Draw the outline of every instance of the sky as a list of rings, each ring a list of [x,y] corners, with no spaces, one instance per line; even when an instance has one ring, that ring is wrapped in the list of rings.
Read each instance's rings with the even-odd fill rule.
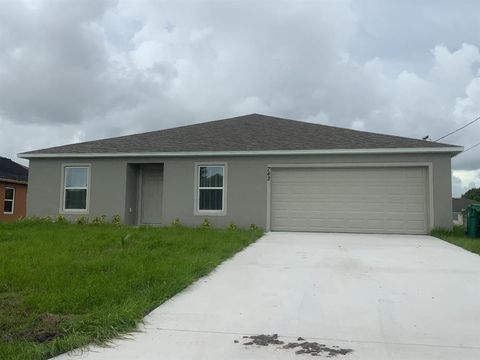
[[[362,130],[419,138],[429,135],[434,140],[480,116],[480,35],[477,16],[480,12],[480,1],[406,0],[401,1],[369,0],[333,1],[231,0],[206,1],[112,0],[52,1],[32,0],[0,0],[0,155],[27,164],[15,154],[20,152],[64,144],[165,128],[252,113],[258,113]],[[452,194],[457,197],[471,187],[480,186],[480,146],[452,159]],[[480,142],[480,121],[442,141],[468,147]]]

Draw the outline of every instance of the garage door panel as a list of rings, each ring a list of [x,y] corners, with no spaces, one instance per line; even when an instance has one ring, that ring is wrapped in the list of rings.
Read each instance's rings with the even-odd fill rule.
[[[405,194],[389,194],[385,196],[386,198],[385,200],[389,202],[390,203],[404,203],[404,200]]]
[[[422,203],[419,203],[417,198],[416,197],[415,201],[409,202],[405,205],[406,207],[406,211],[409,212],[416,212],[423,213],[425,212],[426,204]],[[407,200],[408,202],[408,197]]]
[[[355,220],[363,221],[365,217],[365,216],[364,212],[357,211],[355,212],[351,212],[346,220],[349,221],[357,221]]]
[[[364,224],[363,220],[349,220],[347,223],[348,226],[353,229],[362,229],[364,225]]]
[[[416,168],[361,168],[299,169],[273,169],[271,181],[271,230],[364,232],[383,233],[427,233],[427,195],[426,168]]]
[[[414,227],[418,229],[422,229],[423,227],[423,221],[420,219],[413,219],[411,220],[407,220],[407,223]]]
[[[415,213],[408,213],[408,211],[405,215],[405,221],[414,221],[423,222],[423,213],[419,212]]]
[[[360,201],[355,201],[350,203],[350,208],[352,212],[362,212],[364,208],[363,203]]]
[[[424,190],[424,186],[418,185],[413,185],[411,186],[407,186],[406,185],[405,190],[407,190],[408,194],[415,195],[423,195]]]

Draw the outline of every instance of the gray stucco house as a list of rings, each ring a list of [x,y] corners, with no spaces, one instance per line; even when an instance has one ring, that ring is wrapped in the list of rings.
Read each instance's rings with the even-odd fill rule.
[[[125,224],[168,224],[177,218],[185,225],[198,225],[207,217],[214,226],[223,227],[232,222],[243,228],[255,224],[267,230],[426,234],[434,227],[452,228],[451,176],[451,158],[462,151],[462,147],[408,138],[358,131],[255,114],[151,132],[56,147],[19,154],[30,161],[28,216],[54,216],[61,214],[74,218],[80,216],[120,215]]]

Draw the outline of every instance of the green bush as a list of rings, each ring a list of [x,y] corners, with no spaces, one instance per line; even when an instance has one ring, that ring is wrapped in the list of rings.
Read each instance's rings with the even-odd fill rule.
[[[105,224],[106,222],[106,215],[96,216],[92,221],[92,224]]]
[[[76,224],[81,225],[83,225],[88,224],[89,220],[88,217],[84,216],[81,216],[76,219]]]
[[[121,219],[120,215],[117,214],[112,217],[112,224],[116,225],[120,225],[121,223]]]
[[[205,218],[202,223],[201,227],[205,229],[209,229],[212,228],[212,224],[211,223],[207,218]]]
[[[64,223],[68,222],[65,216],[61,215],[58,215],[55,220],[55,222],[60,223]]]
[[[259,230],[259,227],[255,224],[251,224],[249,228],[250,230],[255,231]]]

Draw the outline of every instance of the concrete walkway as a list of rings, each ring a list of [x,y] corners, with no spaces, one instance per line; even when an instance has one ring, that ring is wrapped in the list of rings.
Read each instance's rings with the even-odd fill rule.
[[[423,360],[480,359],[480,257],[432,237],[421,236],[297,233],[269,233],[256,243],[223,264],[215,271],[152,312],[139,332],[127,339],[114,341],[109,349],[94,347],[85,352],[73,352],[58,359],[129,359],[215,360],[260,359],[310,359],[311,354],[294,354],[300,348],[282,349],[280,345],[260,346],[242,344],[248,341],[242,335],[278,333],[281,341],[292,342],[300,336],[311,342],[317,342],[333,349],[348,348],[354,351],[346,355],[335,355],[335,359],[380,359]]]

